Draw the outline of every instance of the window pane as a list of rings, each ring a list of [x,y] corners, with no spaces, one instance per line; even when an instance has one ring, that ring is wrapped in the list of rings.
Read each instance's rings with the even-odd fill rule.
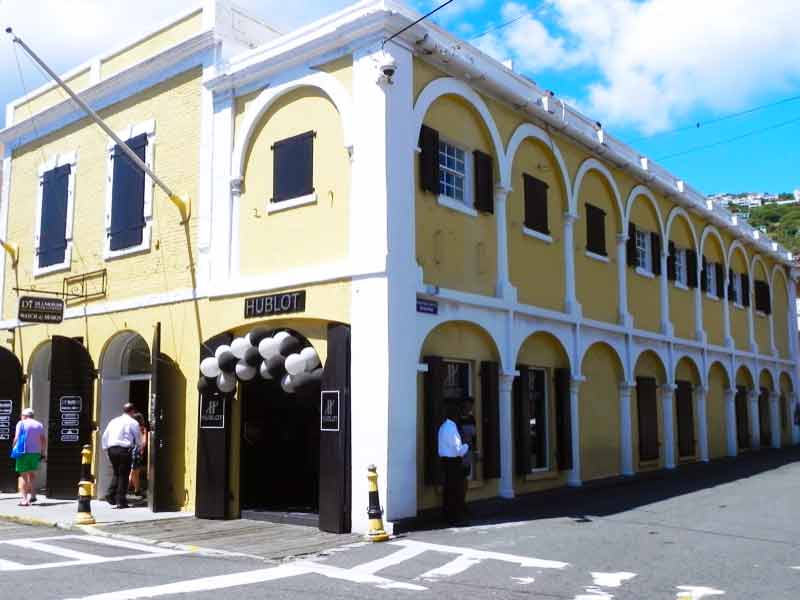
[[[530,409],[531,466],[534,469],[548,468],[548,442],[547,438],[548,422],[546,394],[546,371],[539,369],[534,369],[530,371],[529,383],[530,387],[528,395]]]
[[[273,147],[274,158],[274,169],[273,202],[279,202],[285,200],[304,196],[313,193],[313,132],[307,132],[302,134],[276,142]]]

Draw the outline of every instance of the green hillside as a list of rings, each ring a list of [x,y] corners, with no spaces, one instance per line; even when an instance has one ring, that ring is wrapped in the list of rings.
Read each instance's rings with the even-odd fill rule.
[[[800,204],[786,205],[766,204],[750,210],[748,221],[753,227],[760,228],[764,227],[771,238],[777,241],[794,254],[800,254]]]

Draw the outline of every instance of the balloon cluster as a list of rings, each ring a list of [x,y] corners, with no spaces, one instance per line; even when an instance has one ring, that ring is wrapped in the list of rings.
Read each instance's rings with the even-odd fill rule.
[[[252,331],[243,337],[235,338],[230,345],[223,344],[217,348],[213,356],[201,360],[200,369],[203,376],[200,380],[198,386],[201,392],[211,389],[215,386],[220,392],[229,393],[235,390],[237,379],[248,382],[259,375],[266,380],[278,380],[286,393],[298,392],[321,382],[323,369],[320,365],[320,360],[313,346],[303,347],[303,342],[289,332],[280,331],[271,336],[269,330],[260,328]]]

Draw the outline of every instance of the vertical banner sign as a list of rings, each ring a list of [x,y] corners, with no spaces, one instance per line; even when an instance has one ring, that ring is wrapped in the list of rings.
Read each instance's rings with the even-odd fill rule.
[[[200,429],[224,429],[225,425],[224,421],[225,407],[225,395],[219,395],[213,396],[209,394],[202,394],[201,400]]]
[[[60,441],[64,443],[76,443],[80,441],[80,416],[82,405],[82,399],[78,396],[63,396],[59,399],[60,417]]]
[[[12,400],[2,399],[4,400],[0,400],[0,441],[7,441],[12,439],[11,432],[12,423],[11,422],[11,417],[13,408],[13,404]]]
[[[340,430],[339,415],[340,415],[339,390],[321,391],[320,421],[320,431],[333,431],[337,432]]]

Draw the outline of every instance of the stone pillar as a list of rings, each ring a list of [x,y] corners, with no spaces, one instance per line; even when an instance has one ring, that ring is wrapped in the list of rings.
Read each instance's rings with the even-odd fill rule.
[[[620,429],[620,470],[622,475],[630,476],[635,474],[634,468],[633,449],[631,405],[631,395],[636,386],[622,381],[619,386],[619,407]]]
[[[663,384],[661,388],[662,411],[663,423],[663,433],[664,439],[663,443],[664,455],[664,466],[668,469],[672,469],[676,467],[675,452],[675,438],[674,407],[675,403],[674,398],[674,393],[676,386],[672,384]]]
[[[514,498],[513,474],[513,429],[512,392],[515,373],[501,373],[499,379],[499,408],[500,430],[500,483],[499,496],[506,498]]]
[[[724,400],[726,415],[726,430],[727,452],[728,456],[735,457],[738,453],[737,427],[736,408],[735,398],[736,392],[736,388],[726,388],[724,392]]]
[[[628,237],[627,233],[619,233],[616,237],[617,286],[618,290],[618,320],[619,324],[627,327],[632,325],[632,319],[628,310],[627,285],[627,270],[626,245]]]
[[[696,409],[698,444],[699,459],[704,462],[708,462],[710,458],[709,455],[708,430],[707,411],[707,388],[701,386],[697,386],[693,389],[694,401]]]
[[[770,408],[771,444],[773,448],[781,448],[781,431],[782,433],[780,415],[780,394],[776,392],[771,392],[769,396]]]
[[[748,392],[748,397],[750,433],[750,445],[752,449],[758,449],[760,446],[760,432],[758,390],[756,389],[750,389]]]
[[[669,302],[669,291],[667,273],[667,247],[662,247],[660,256],[661,270],[661,275],[659,276],[660,294],[660,317],[661,331],[665,336],[673,336],[673,327],[670,319]]]
[[[581,456],[579,406],[579,391],[583,378],[576,377],[571,379],[570,384],[571,434],[572,461],[573,467],[569,472],[567,478],[568,485],[574,487],[578,487],[582,485],[581,474]]]
[[[494,213],[496,224],[497,252],[496,277],[496,296],[507,300],[516,301],[516,293],[509,280],[508,246],[506,200],[510,189],[502,185],[495,185],[494,198]]]
[[[576,315],[580,315],[580,305],[577,300],[576,289],[575,264],[574,233],[574,224],[577,219],[577,215],[567,212],[563,218],[563,243],[565,274],[565,293],[564,310],[566,314]]]

